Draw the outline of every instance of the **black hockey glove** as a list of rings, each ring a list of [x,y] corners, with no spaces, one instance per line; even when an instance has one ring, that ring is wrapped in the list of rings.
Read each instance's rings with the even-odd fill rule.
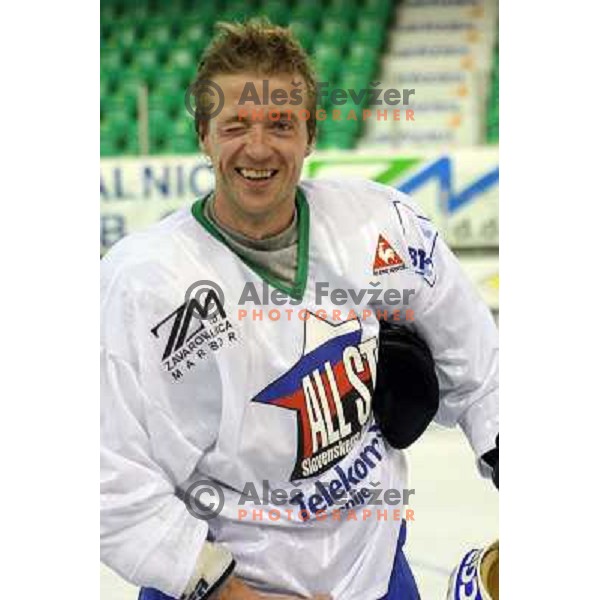
[[[384,436],[393,448],[402,449],[407,448],[419,438],[433,419],[439,407],[439,387],[433,358],[425,342],[405,327],[380,321],[379,350],[376,384],[373,402],[373,412]]]
[[[492,480],[496,488],[499,490],[499,433],[496,438],[496,447],[493,449],[487,452],[481,457],[484,462],[492,468]]]

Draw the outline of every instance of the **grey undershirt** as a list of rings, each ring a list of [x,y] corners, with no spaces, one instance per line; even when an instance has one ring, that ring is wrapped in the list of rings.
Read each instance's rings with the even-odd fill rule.
[[[230,246],[239,256],[253,264],[265,269],[288,286],[292,287],[295,280],[297,261],[297,243],[298,239],[297,212],[295,210],[292,222],[285,230],[274,236],[259,240],[250,238],[221,224],[216,217],[214,203],[214,195],[211,193],[205,204],[205,216],[221,234],[226,240]]]

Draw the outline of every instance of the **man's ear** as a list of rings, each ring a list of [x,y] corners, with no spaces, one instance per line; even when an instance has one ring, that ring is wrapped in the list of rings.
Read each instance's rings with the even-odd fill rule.
[[[212,149],[210,146],[210,142],[208,133],[209,123],[204,122],[200,121],[198,125],[198,130],[197,137],[198,145],[199,149],[207,155],[210,155]]]
[[[210,157],[212,149],[206,126],[201,129],[198,138],[198,145],[201,152]]]
[[[309,139],[307,146],[305,150],[304,155],[305,158],[309,156],[315,149],[317,141],[317,131],[315,127],[315,130],[313,134],[312,139]]]

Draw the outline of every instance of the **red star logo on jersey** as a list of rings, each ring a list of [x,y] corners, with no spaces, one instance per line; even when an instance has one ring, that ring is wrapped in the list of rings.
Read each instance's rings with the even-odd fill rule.
[[[345,457],[358,442],[362,431],[371,424],[371,405],[376,370],[377,339],[372,337],[362,341],[362,326],[357,317],[338,324],[332,324],[310,312],[305,324],[304,349],[296,364],[252,398],[255,402],[294,411],[296,415],[297,431],[296,461],[290,477],[290,481],[316,476],[331,468]]]
[[[373,274],[380,274],[386,272],[390,272],[398,270],[406,267],[404,261],[383,235],[380,234],[378,239],[376,252],[373,264]]]

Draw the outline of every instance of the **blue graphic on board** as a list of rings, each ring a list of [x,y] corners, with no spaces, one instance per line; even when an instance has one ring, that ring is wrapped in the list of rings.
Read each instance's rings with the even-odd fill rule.
[[[451,215],[475,200],[490,189],[498,185],[499,181],[499,167],[492,168],[462,190],[458,191],[454,189],[452,162],[449,157],[444,156],[430,163],[407,179],[396,185],[397,189],[407,194],[411,194],[430,181],[438,181],[440,186],[439,201],[441,210]]]

